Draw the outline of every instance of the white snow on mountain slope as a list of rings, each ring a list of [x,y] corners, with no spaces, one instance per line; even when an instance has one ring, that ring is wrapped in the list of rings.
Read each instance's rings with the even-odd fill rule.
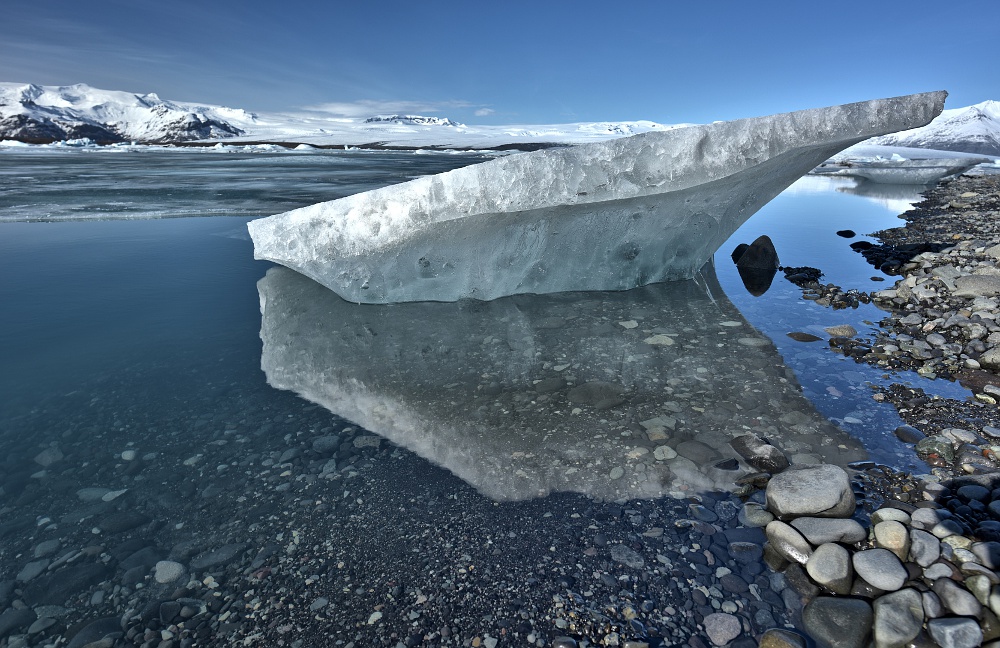
[[[102,143],[110,143],[123,141],[170,142],[239,135],[242,131],[230,122],[253,123],[254,116],[238,109],[162,100],[154,93],[142,94],[95,89],[83,84],[68,86],[41,86],[30,84],[0,83],[0,137],[32,142],[39,142],[86,137]]]
[[[88,138],[102,144],[130,141],[146,143],[162,143],[198,140],[238,142],[276,142],[328,146],[359,146],[469,148],[515,147],[542,144],[568,144],[603,140],[650,131],[677,128],[648,121],[601,122],[545,125],[469,126],[444,117],[413,115],[375,115],[365,118],[336,117],[319,111],[255,114],[243,110],[203,104],[162,100],[156,95],[103,90],[80,84],[69,86],[41,86],[29,84],[0,83],[0,139],[39,143]]]
[[[476,149],[505,148],[527,148],[547,144],[574,144],[605,140],[656,130],[665,130],[689,125],[665,125],[650,121],[619,121],[554,124],[468,125],[444,117],[403,114],[378,114],[352,118],[305,110],[285,113],[252,113],[244,110],[197,103],[162,100],[157,95],[103,90],[80,84],[69,86],[45,86],[0,82],[0,139],[39,143],[87,138],[102,144],[121,142],[161,143],[226,140],[227,144],[273,142],[326,146]],[[988,101],[968,107],[948,110],[926,127],[869,140],[868,145],[904,146],[995,155],[1000,155],[1000,102]]]
[[[924,148],[1000,156],[1000,101],[989,100],[968,107],[946,110],[927,126],[884,136],[868,140],[867,144]]]

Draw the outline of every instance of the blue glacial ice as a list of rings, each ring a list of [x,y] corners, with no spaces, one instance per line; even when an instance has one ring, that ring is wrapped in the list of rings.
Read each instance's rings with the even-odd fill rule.
[[[795,180],[842,149],[868,138],[926,124],[942,111],[946,92],[934,92],[642,134],[605,142],[518,154],[250,222],[256,258],[274,261],[309,276],[352,302],[454,301],[465,298],[489,300],[512,294],[592,290],[625,290],[650,283],[691,278],[738,227]]]

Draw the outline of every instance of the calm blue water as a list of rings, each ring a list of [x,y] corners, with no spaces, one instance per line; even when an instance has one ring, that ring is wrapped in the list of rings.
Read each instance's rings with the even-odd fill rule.
[[[355,152],[218,153],[206,151],[70,151],[7,150],[0,154],[0,293],[5,312],[0,330],[2,412],[16,417],[49,395],[69,392],[128,367],[156,366],[167,383],[174,373],[197,371],[258,383],[260,317],[256,282],[270,266],[254,261],[245,226],[248,219],[480,161],[482,156]],[[867,196],[849,180],[805,178],[759,212],[720,249],[716,265],[723,290],[752,325],[770,337],[820,411],[859,437],[882,460],[912,461],[888,434],[898,422],[889,406],[874,406],[868,382],[881,380],[881,373],[830,353],[822,343],[801,344],[785,336],[793,330],[822,334],[822,327],[848,322],[863,332],[882,316],[874,306],[836,312],[800,299],[800,291],[778,275],[766,295],[755,298],[745,291],[728,256],[734,246],[766,233],[773,238],[783,265],[813,265],[825,271],[824,281],[871,291],[892,284],[869,279],[877,273],[834,232],[848,228],[862,234],[901,223],[895,216],[917,195],[876,186]],[[958,387],[935,382],[945,393],[964,393]]]

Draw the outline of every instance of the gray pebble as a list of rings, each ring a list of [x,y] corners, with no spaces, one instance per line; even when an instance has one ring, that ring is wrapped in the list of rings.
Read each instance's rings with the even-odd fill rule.
[[[926,626],[931,637],[938,645],[950,648],[974,648],[982,643],[983,633],[978,623],[973,619],[949,618],[931,620]]]
[[[853,557],[853,566],[858,575],[868,583],[876,588],[889,592],[898,590],[906,582],[908,575],[907,571],[896,555],[886,549],[876,548],[855,553]]]

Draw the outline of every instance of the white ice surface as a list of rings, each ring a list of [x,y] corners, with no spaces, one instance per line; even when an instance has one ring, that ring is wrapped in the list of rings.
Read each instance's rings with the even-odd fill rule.
[[[278,262],[317,280],[350,301],[371,303],[472,298],[486,300],[517,293],[545,293],[576,290],[622,290],[654,282],[690,278],[744,221],[796,179],[843,148],[875,135],[927,123],[942,110],[945,93],[928,93],[644,134],[581,146],[519,154],[250,222],[256,257]]]

